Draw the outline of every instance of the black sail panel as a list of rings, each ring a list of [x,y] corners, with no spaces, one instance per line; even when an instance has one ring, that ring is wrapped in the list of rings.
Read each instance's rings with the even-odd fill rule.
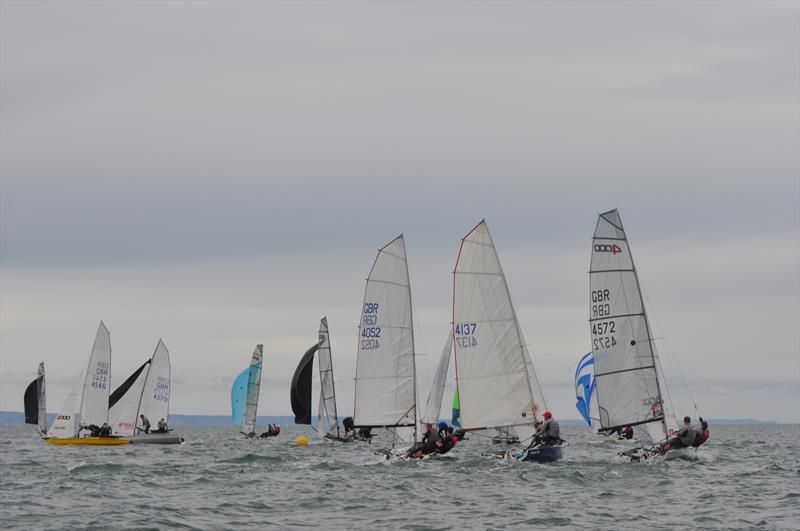
[[[130,376],[116,389],[111,394],[109,397],[109,408],[113,407],[125,394],[137,379],[140,374],[151,361],[152,360],[148,360],[141,366]]]
[[[25,391],[24,396],[25,423],[30,424],[38,424],[38,387],[39,377],[31,382]]]
[[[313,358],[318,348],[318,344],[315,344],[305,352],[299,363],[292,379],[290,395],[292,409],[295,415],[295,424],[311,424],[312,411],[311,408],[311,394],[312,378]]]

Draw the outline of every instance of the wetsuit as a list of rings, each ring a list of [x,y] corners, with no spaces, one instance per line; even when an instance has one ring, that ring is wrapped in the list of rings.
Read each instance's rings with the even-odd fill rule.
[[[440,454],[444,454],[448,452],[455,446],[457,439],[455,435],[449,435],[442,439],[442,447],[437,447],[436,451]]]

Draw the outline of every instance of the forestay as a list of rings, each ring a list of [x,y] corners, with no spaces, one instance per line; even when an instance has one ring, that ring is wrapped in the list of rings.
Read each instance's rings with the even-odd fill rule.
[[[478,429],[535,423],[540,403],[544,402],[512,304],[508,287],[485,220],[479,223],[462,241],[454,273],[453,302],[453,318],[454,352],[462,429]]]
[[[594,357],[594,371],[600,430],[611,430],[630,425],[657,423],[646,428],[655,441],[666,437],[668,429],[664,420],[664,407],[658,378],[650,328],[645,311],[636,270],[625,233],[617,209],[599,215],[591,247],[589,321]]]
[[[391,427],[416,425],[415,366],[410,283],[403,234],[379,250],[367,281],[359,329],[354,406],[354,421],[357,426]]]
[[[110,382],[110,373],[111,351],[110,336],[105,324],[101,320],[94,342],[83,386],[80,413],[80,422],[82,426],[96,425],[100,426],[108,421]]]
[[[452,328],[441,355],[433,381],[426,405],[425,413],[421,419],[423,423],[429,423],[434,424],[438,422],[440,417],[442,401],[448,373],[452,349]]]
[[[338,416],[336,402],[331,349],[327,318],[323,317],[320,322],[318,338],[319,340],[317,353],[320,378],[320,391],[317,428],[320,438],[327,433],[338,438],[340,434],[338,423]],[[323,422],[327,422],[327,429],[323,429]]]

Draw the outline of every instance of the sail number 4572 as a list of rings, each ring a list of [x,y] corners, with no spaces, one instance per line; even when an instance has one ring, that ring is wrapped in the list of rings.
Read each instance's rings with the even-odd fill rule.
[[[455,340],[459,347],[464,348],[472,348],[477,346],[477,340],[475,336],[477,325],[476,323],[457,323],[455,326]]]

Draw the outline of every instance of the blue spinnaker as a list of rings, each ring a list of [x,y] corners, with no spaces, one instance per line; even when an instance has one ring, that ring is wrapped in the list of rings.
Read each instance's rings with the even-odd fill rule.
[[[244,421],[244,415],[246,403],[249,377],[251,371],[249,366],[238,375],[233,384],[231,391],[232,421],[233,425],[241,426]]]
[[[593,364],[594,366],[593,352],[589,352],[580,359],[575,375],[576,396],[577,400],[576,407],[579,412],[587,424],[591,425],[590,411],[590,407],[592,395],[595,389],[596,383],[593,377]]]

